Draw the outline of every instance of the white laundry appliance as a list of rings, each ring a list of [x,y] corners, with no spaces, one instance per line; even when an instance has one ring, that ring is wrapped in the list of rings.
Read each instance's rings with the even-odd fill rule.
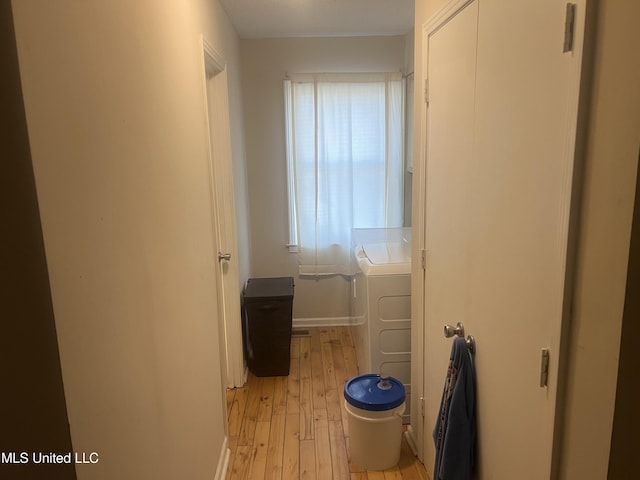
[[[411,391],[411,231],[408,227],[394,229],[353,229],[354,247],[354,274],[352,278],[352,315],[354,323],[352,329],[360,374],[375,373],[396,378],[404,384],[409,399]],[[410,413],[407,409],[404,416],[407,424]]]

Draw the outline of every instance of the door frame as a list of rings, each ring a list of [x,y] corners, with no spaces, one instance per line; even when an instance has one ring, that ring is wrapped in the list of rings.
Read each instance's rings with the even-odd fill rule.
[[[219,249],[226,247],[220,243],[225,232],[221,232],[219,217],[224,214],[224,205],[220,205],[216,197],[216,170],[223,178],[232,177],[228,96],[226,60],[202,35],[201,39],[203,64],[203,87],[205,111],[205,121],[208,143],[208,167],[210,192],[212,232],[217,244],[212,246],[214,250],[214,257],[217,280],[216,285],[220,323],[220,350],[224,377],[228,388],[240,387],[246,382],[246,367],[244,362],[239,301],[239,284],[238,286],[237,305],[231,306],[225,299],[222,266],[218,258]],[[232,228],[230,245],[225,246],[231,251],[231,260],[237,263],[238,249],[234,222]],[[217,139],[224,142],[228,151],[217,160],[214,167],[214,143]],[[222,111],[215,120],[211,118],[210,104],[212,100]],[[209,85],[213,85],[214,90],[209,98]],[[219,82],[211,83],[212,78],[220,79]],[[237,322],[230,321],[237,314]],[[233,204],[233,198],[228,198],[228,203]]]

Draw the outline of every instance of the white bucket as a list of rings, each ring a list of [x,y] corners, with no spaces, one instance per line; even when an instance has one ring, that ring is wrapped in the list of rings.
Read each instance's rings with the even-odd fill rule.
[[[353,463],[370,470],[383,470],[394,467],[398,463],[400,455],[402,435],[402,415],[405,410],[405,402],[390,410],[372,411],[358,408],[345,401],[345,407],[348,414],[350,459]]]

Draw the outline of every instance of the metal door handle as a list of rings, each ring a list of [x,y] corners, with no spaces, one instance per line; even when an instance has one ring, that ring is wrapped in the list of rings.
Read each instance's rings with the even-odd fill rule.
[[[218,261],[227,260],[225,261],[230,261],[231,257],[231,255],[230,253],[226,253],[218,252]]]
[[[448,324],[444,326],[444,333],[445,337],[449,338],[455,336],[464,337],[464,326],[461,322],[457,322],[456,328]]]
[[[458,322],[454,328],[452,325],[446,324],[444,327],[444,333],[445,337],[449,338],[454,336],[458,336],[464,339],[465,333],[464,326],[462,322]],[[474,337],[468,334],[466,341],[468,347],[471,353],[475,353],[476,346]]]

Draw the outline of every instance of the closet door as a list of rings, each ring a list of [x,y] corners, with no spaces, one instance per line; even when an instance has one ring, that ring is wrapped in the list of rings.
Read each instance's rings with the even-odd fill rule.
[[[426,199],[422,211],[426,212],[424,237],[426,245],[424,303],[425,362],[424,367],[424,463],[430,471],[433,467],[435,456],[434,443],[431,437],[440,404],[452,341],[443,337],[443,324],[453,324],[470,318],[468,300],[470,287],[468,279],[468,213],[472,179],[469,164],[473,158],[478,2],[474,1],[440,24],[436,23],[428,39],[427,87],[426,174]]]
[[[425,460],[432,466],[432,431],[443,386],[451,340],[443,337],[442,325],[461,322],[476,341],[478,444],[479,478],[535,480],[551,477],[559,361],[561,357],[561,331],[570,287],[566,283],[570,248],[569,237],[584,5],[578,1],[572,46],[564,53],[566,4],[555,0],[519,1],[482,0],[473,2],[426,31],[428,86],[426,172],[424,304],[425,318]],[[541,352],[550,352],[547,384],[541,387]]]

